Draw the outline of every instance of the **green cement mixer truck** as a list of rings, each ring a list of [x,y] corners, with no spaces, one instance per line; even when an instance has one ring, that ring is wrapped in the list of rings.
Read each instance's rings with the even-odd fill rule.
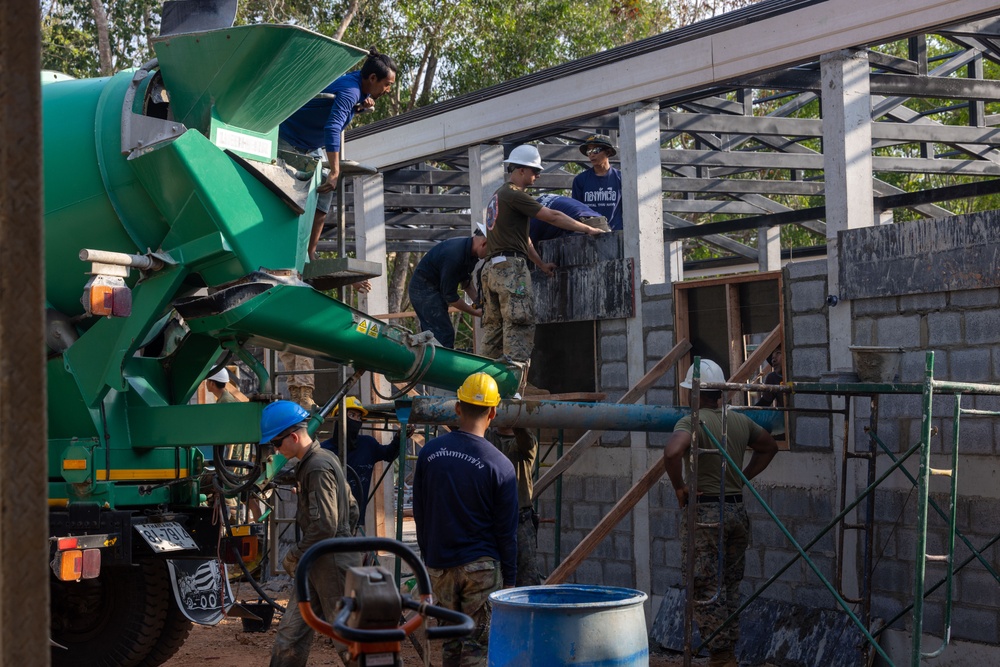
[[[43,76],[48,417],[53,665],[155,666],[167,660],[185,640],[192,621],[217,622],[226,604],[225,582],[220,573],[220,527],[206,501],[206,465],[198,447],[258,441],[261,402],[209,405],[190,404],[200,382],[233,354],[250,364],[268,389],[267,372],[245,349],[249,345],[291,350],[381,373],[393,380],[421,382],[453,390],[473,371],[494,374],[505,396],[515,393],[519,377],[505,365],[461,352],[428,347],[406,332],[372,319],[300,281],[319,177],[303,182],[285,170],[276,152],[277,125],[365,55],[362,50],[293,26],[256,25],[159,37],[155,43],[156,59],[133,71],[89,81]],[[268,452],[260,450],[239,479],[265,475]],[[225,495],[234,491],[231,477],[215,481]]]

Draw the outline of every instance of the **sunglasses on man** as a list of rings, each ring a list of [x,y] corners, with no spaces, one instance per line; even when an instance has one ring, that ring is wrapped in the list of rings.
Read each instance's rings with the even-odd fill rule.
[[[601,147],[592,147],[586,150],[586,154],[589,156],[598,154],[605,151],[605,148]]]

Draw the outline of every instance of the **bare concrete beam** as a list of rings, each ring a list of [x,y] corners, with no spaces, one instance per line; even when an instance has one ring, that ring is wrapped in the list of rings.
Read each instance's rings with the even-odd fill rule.
[[[0,2],[0,235],[0,355],[0,662],[4,665],[49,665],[49,567],[47,480],[47,426],[44,315],[44,277],[42,173],[41,144],[40,40],[37,5],[21,2]]]

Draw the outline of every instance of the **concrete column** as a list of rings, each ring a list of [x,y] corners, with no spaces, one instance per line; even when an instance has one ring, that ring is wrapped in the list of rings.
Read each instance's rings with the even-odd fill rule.
[[[758,252],[758,265],[761,272],[775,271],[781,269],[780,226],[772,226],[758,228],[758,238],[757,242]]]
[[[504,169],[502,164],[504,157],[503,147],[499,145],[477,145],[469,148],[470,207],[472,224],[470,233],[475,231],[477,222],[484,222],[486,209],[494,193],[504,182]]]
[[[471,226],[470,233],[474,233],[477,228],[477,223],[485,222],[486,210],[491,199],[496,190],[503,184],[505,179],[503,163],[504,155],[503,147],[499,145],[484,145],[474,145],[469,148],[470,209],[471,217]],[[476,351],[480,349],[482,344],[479,318],[472,318],[474,325],[474,335]]]
[[[40,88],[40,43],[37,8],[27,3],[9,2],[0,5],[0,101],[0,292],[5,295],[0,315],[0,518],[0,665],[49,665],[49,566],[47,480],[47,427],[44,316],[44,274]]]
[[[645,345],[641,302],[641,287],[643,283],[664,284],[667,275],[663,234],[662,179],[660,152],[660,115],[658,104],[636,104],[619,109],[619,151],[622,174],[622,195],[624,254],[635,261],[635,286],[637,294],[636,315],[626,321],[626,352],[628,383],[632,387],[645,373]],[[633,510],[633,547],[636,589],[651,591],[649,499],[644,497]],[[637,482],[648,469],[649,461],[659,453],[647,451],[646,433],[632,432],[630,436],[631,450],[631,483]],[[672,273],[683,269],[677,256],[672,263]]]
[[[873,202],[871,142],[871,101],[869,83],[869,62],[865,52],[841,51],[821,56],[823,135],[827,234],[828,284],[831,295],[839,296],[839,253],[837,240],[839,231],[873,225],[875,218]],[[830,369],[852,368],[852,361],[849,349],[852,335],[850,301],[840,300],[837,305],[828,308]],[[858,594],[857,531],[846,531],[844,546],[844,591],[851,595]],[[835,416],[832,420],[832,440],[835,460],[840,461],[845,448],[853,449],[853,429],[849,429],[845,440],[844,419]],[[850,497],[856,488],[856,465],[848,468],[847,490]],[[844,399],[834,399],[834,408],[843,408]],[[856,515],[846,520],[856,520]],[[841,485],[837,482],[838,495]]]
[[[359,306],[362,311],[376,315],[388,312],[387,267],[383,175],[378,174],[353,177],[356,255],[358,259],[379,263],[382,267],[382,275],[370,280],[372,287],[368,293],[359,295]],[[366,514],[366,535],[395,537],[395,515],[392,510],[395,500],[391,475],[387,475],[381,493],[372,499],[372,506]],[[388,396],[392,388],[381,374],[368,373],[361,380],[360,394],[363,402],[380,401],[373,392],[373,384],[383,396]],[[385,464],[380,463],[375,466],[373,484],[381,474]],[[385,444],[389,439],[386,433],[378,433],[374,436]]]

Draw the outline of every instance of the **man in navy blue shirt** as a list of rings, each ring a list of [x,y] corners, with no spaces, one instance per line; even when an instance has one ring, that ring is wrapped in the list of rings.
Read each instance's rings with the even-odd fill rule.
[[[347,475],[348,483],[358,504],[360,514],[358,525],[364,527],[366,510],[375,463],[381,461],[391,464],[399,455],[400,437],[397,431],[388,445],[383,445],[372,436],[360,434],[364,418],[368,412],[356,397],[348,396],[346,400],[347,422],[347,449],[346,460],[348,468]],[[339,420],[335,420],[337,425],[332,437],[322,442],[321,447],[330,451],[339,457]],[[334,409],[333,416],[337,416],[340,405]]]
[[[606,231],[610,231],[607,220],[601,213],[572,198],[553,194],[544,194],[535,199],[546,208],[559,211],[580,222]],[[540,241],[553,239],[574,234],[574,232],[560,228],[532,217],[529,221],[530,227],[529,236],[536,247]]]
[[[482,317],[482,311],[468,304],[458,293],[458,286],[462,287],[476,301],[478,296],[471,284],[471,275],[478,261],[486,256],[486,238],[480,231],[476,236],[455,238],[440,242],[424,255],[416,267],[408,289],[409,298],[418,318],[422,331],[432,331],[438,342],[444,347],[454,348],[455,332],[448,312],[449,306],[477,317]]]
[[[325,88],[322,93],[295,112],[279,126],[279,150],[283,159],[290,165],[302,171],[312,172],[315,167],[314,153],[320,149],[325,149],[330,168],[325,182],[316,189],[322,195],[318,201],[308,248],[309,258],[313,258],[340,173],[341,133],[357,113],[373,109],[376,100],[390,91],[396,77],[397,67],[392,59],[372,48],[360,71],[349,72],[338,78]]]
[[[516,473],[509,459],[483,437],[495,414],[500,398],[496,381],[485,373],[476,373],[468,377],[457,392],[458,429],[427,442],[419,454],[413,478],[413,511],[419,548],[430,575],[434,595],[440,605],[466,614],[474,619],[477,627],[469,637],[444,642],[442,665],[449,667],[486,665],[491,612],[488,595],[502,587],[514,587],[516,580],[518,504]]]
[[[589,159],[591,167],[578,174],[574,179],[571,192],[572,197],[597,211],[606,218],[612,230],[621,230],[623,226],[621,203],[622,179],[620,170],[610,167],[610,158],[616,155],[616,149],[607,135],[594,134],[587,137],[580,147],[580,151]]]

